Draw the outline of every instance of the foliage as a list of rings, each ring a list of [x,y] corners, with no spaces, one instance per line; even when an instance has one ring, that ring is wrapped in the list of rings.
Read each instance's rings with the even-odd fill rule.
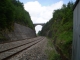
[[[55,45],[59,46],[61,49],[61,50],[65,56],[69,58],[70,60],[71,56],[71,50],[72,46],[71,48],[72,44],[72,40],[73,30],[73,10],[72,12],[73,3],[71,2],[70,1],[67,5],[63,4],[63,7],[61,9],[55,10],[54,14],[53,12],[53,17],[51,18],[49,22],[47,22],[45,26],[43,26],[42,30],[40,34],[40,35],[45,36],[46,36],[53,39],[55,43]]]
[[[48,41],[47,45],[48,49],[47,48],[46,53],[48,56],[48,60],[61,60],[61,59],[60,55],[56,52],[53,44],[51,39],[48,39]]]
[[[54,51],[52,50],[48,51],[50,50],[47,51],[48,56],[48,60],[61,60],[60,55]]]
[[[40,31],[36,34],[39,36],[40,36],[40,32],[42,31]]]
[[[0,0],[0,30],[8,28],[11,28],[10,24],[11,25],[12,25],[14,18],[14,10],[12,9],[14,9],[13,5],[10,0]]]
[[[10,30],[14,27],[13,26],[14,22],[27,26],[33,29],[34,29],[34,27],[29,14],[28,12],[24,10],[23,3],[22,3],[18,0],[0,0],[0,31],[7,29]]]

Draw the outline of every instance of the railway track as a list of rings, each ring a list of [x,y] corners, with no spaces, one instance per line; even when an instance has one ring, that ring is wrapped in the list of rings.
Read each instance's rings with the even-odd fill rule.
[[[35,38],[26,40],[28,39],[24,40],[20,41],[22,40],[18,41],[11,42],[7,43],[9,42],[1,44],[0,45],[0,60],[10,60],[11,58],[12,57],[20,53],[25,50],[26,50],[31,47],[38,43],[44,39],[43,37],[39,37]],[[13,58],[13,60],[14,60],[14,59]]]

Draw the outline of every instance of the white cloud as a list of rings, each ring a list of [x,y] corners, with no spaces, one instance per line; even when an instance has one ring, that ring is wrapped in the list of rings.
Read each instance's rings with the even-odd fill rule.
[[[41,24],[40,26],[39,24],[38,27],[37,25],[35,29],[36,31],[37,34],[39,30],[40,31],[42,28]]]
[[[28,2],[25,4],[24,5],[25,10],[27,10],[30,14],[31,18],[34,24],[35,23],[46,23],[48,20],[49,22],[49,20],[52,16],[53,11],[62,7],[63,3],[63,1],[60,1],[56,3],[49,6],[42,6],[38,1],[34,1],[32,2]],[[38,30],[40,29],[35,29]]]

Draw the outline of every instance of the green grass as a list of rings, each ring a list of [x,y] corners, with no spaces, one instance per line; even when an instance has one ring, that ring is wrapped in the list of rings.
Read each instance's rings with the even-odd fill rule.
[[[60,56],[55,50],[53,43],[51,39],[48,39],[47,48],[49,48],[45,51],[48,56],[48,60],[61,60]]]

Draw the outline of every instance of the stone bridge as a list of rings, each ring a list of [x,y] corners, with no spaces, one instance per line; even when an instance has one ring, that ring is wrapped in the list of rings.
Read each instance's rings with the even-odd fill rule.
[[[46,24],[44,23],[34,23],[34,26],[40,25],[43,26]]]

